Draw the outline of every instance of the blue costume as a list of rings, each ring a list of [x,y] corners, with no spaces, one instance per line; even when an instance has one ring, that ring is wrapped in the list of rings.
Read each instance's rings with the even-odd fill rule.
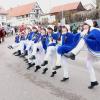
[[[20,41],[20,36],[18,34],[15,38],[15,43],[19,43]]]
[[[56,46],[57,45],[57,41],[58,41],[60,37],[60,33],[58,32],[56,33],[52,33],[50,37],[49,35],[49,39],[51,39],[52,43],[49,43],[48,46]],[[50,42],[50,41],[49,40],[49,42]]]
[[[88,49],[97,53],[99,52],[100,54],[100,30],[96,29],[94,29],[90,31],[88,35],[84,37],[84,39],[87,45]]]
[[[35,33],[34,32],[30,32],[30,34],[29,32],[26,38],[26,39],[31,40],[32,40],[33,37]]]
[[[20,39],[21,40],[26,40],[26,38],[25,34],[21,34]]]
[[[75,48],[78,43],[80,39],[80,34],[66,33],[67,34],[62,34],[61,38],[62,36],[62,45],[58,47],[58,48],[57,52],[62,55],[65,53],[71,52],[70,51],[74,48]]]
[[[33,38],[32,39],[33,42],[36,43],[40,41],[41,35],[40,33],[35,33]]]
[[[25,34],[21,34],[20,39],[20,41],[25,41],[26,39],[26,35]],[[26,49],[26,45],[25,44],[23,49],[25,50]]]
[[[41,35],[41,42],[44,50],[46,51],[47,49],[49,38],[48,40],[48,35]]]

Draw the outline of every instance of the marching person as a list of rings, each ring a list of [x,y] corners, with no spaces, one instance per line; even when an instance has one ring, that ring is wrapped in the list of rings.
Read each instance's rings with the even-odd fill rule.
[[[33,27],[33,28],[30,26],[27,27],[27,33],[23,33],[26,32],[26,30],[21,33],[20,36],[20,41],[21,39],[20,44],[19,51],[21,52],[17,55],[15,56],[25,57],[27,54],[28,56],[28,54],[30,51],[31,46],[33,42],[32,43],[32,39],[36,36],[35,35],[37,32],[37,28]]]
[[[24,53],[19,57],[25,57],[27,54],[28,56],[29,57],[31,50],[30,51],[32,43],[32,38],[34,37],[35,33],[32,29],[32,26],[27,26],[27,32],[26,41],[22,43],[25,43],[21,45],[23,46],[22,49],[25,45],[26,46],[26,50],[25,48]]]
[[[35,68],[36,66],[35,72],[39,71],[37,70],[41,68],[40,66],[39,59],[40,61],[39,57],[40,56],[36,54],[40,53],[38,54],[45,54],[47,49],[48,41],[48,35],[45,28],[41,28],[41,34],[40,41],[34,44],[33,48],[32,57],[29,59],[33,60],[34,60],[34,61],[36,65]],[[33,59],[34,57],[36,59]],[[38,49],[38,53],[37,51]]]
[[[76,46],[80,39],[80,34],[75,34],[71,33],[70,28],[70,26],[68,25],[64,25],[66,26],[62,26],[62,31],[61,40],[61,44],[58,46],[57,51],[57,55],[56,66],[52,69],[56,70],[62,67],[63,67],[63,74],[64,72],[63,79],[61,81],[63,82],[69,79],[68,69],[68,65],[66,61],[66,66],[62,66],[62,60],[64,53],[68,53],[69,52]]]
[[[33,29],[34,35],[34,37],[33,35],[31,42],[32,40],[31,46],[32,52],[31,52],[29,57],[28,58],[28,65],[29,65],[27,69],[29,69],[34,66],[35,66],[35,64],[33,60],[34,58],[35,60],[35,56],[32,54],[34,50],[35,45],[39,42],[41,37],[41,33],[38,32],[38,28],[34,26],[33,28],[34,30]],[[31,58],[31,59],[30,60],[30,58]]]
[[[99,84],[96,78],[95,72],[93,67],[93,63],[99,59],[100,57],[100,29],[94,28],[93,25],[93,21],[91,20],[86,20],[84,23],[83,28],[82,37],[80,41],[76,47],[69,53],[63,55],[66,56],[68,58],[75,59],[75,56],[83,49],[85,44],[86,44],[88,49],[88,53],[86,62],[86,66],[88,70],[90,77],[91,85],[87,88],[92,89]]]
[[[24,52],[25,48],[26,48],[24,44],[25,44],[26,38],[26,34],[24,30],[20,35],[20,42],[18,48],[18,52],[14,55],[17,56],[22,56],[20,55],[24,54]]]

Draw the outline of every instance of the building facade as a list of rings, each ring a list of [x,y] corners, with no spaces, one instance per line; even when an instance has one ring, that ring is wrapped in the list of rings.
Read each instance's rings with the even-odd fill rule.
[[[57,6],[53,8],[52,8],[50,12],[51,16],[54,15],[55,15],[56,21],[57,22],[59,23],[60,22],[64,23],[62,24],[66,23],[70,23],[73,19],[71,19],[73,15],[74,14],[81,11],[85,11],[85,9],[82,4],[81,2],[74,2],[72,3],[68,3],[63,5]]]
[[[96,0],[97,8],[99,8],[100,10],[100,0]]]
[[[6,17],[7,19],[7,12],[2,8],[0,8],[0,24],[2,25],[6,24],[7,20]]]
[[[36,2],[32,3],[29,4],[23,5],[13,8],[9,9],[8,12],[8,16],[7,23],[8,23],[13,26],[17,26],[23,23],[28,24],[32,24],[39,23],[40,19],[40,17],[43,13],[43,12],[38,3]]]

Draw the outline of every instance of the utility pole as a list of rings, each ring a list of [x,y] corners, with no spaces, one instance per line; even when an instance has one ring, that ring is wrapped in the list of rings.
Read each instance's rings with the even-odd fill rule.
[[[100,0],[96,0],[97,8],[100,8]]]
[[[62,21],[64,17],[64,12],[62,8]]]
[[[62,7],[61,18],[61,25],[63,26],[65,23],[64,13],[64,9]]]

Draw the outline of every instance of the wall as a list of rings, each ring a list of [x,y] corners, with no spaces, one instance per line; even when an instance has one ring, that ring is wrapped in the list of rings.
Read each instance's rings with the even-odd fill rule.
[[[0,15],[0,24],[5,23],[6,23],[6,15]]]

